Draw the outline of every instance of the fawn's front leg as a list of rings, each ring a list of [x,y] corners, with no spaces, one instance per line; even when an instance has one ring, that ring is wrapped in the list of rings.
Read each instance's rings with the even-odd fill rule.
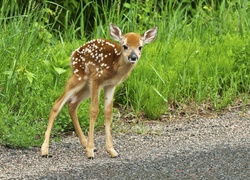
[[[113,106],[113,100],[115,88],[114,86],[108,86],[104,88],[104,105],[105,123],[106,141],[106,149],[110,156],[114,158],[118,156],[118,154],[115,150],[113,146],[113,142],[111,132],[111,122]]]
[[[98,116],[99,110],[99,99],[100,87],[96,84],[93,82],[92,81],[91,88],[91,97],[90,114],[90,121],[89,132],[87,145],[86,149],[87,153],[87,157],[90,159],[93,159],[94,157],[94,128],[95,122]]]

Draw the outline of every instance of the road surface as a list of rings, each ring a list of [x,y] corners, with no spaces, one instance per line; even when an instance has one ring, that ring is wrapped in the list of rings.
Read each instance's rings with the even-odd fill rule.
[[[145,123],[133,124],[120,121],[115,122],[116,130],[113,137],[116,149],[120,154],[120,158],[110,159],[104,148],[105,139],[103,130],[95,135],[95,143],[98,150],[94,160],[87,159],[85,151],[80,145],[78,138],[73,135],[65,137],[59,142],[52,142],[49,150],[52,157],[48,158],[43,158],[39,156],[39,147],[21,150],[19,149],[9,149],[0,145],[0,179],[230,179],[234,180],[241,179],[250,179],[250,113],[235,112],[208,118],[192,118],[170,122],[172,123],[150,121]]]

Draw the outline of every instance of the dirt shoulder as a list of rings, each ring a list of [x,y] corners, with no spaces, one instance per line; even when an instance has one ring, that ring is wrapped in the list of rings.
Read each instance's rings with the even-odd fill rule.
[[[103,131],[97,132],[95,136],[95,145],[98,150],[94,160],[87,160],[85,151],[81,146],[76,136],[72,135],[63,138],[61,142],[52,142],[49,150],[52,157],[48,158],[42,158],[39,156],[40,148],[36,147],[22,150],[9,149],[0,145],[0,178],[3,179],[105,179],[150,179],[154,178],[161,179],[174,179],[183,178],[192,179],[197,178],[208,179],[212,177],[226,179],[230,178],[241,179],[250,178],[250,113],[234,112],[229,112],[222,115],[206,118],[191,118],[183,120],[168,122],[162,122],[144,121],[144,123],[125,123],[119,120],[114,123],[114,128],[113,135],[115,147],[120,155],[120,158],[110,159],[104,148],[105,140]]]

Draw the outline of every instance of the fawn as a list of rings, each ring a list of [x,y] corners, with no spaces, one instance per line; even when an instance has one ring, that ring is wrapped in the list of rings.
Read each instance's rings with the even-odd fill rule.
[[[152,42],[156,37],[157,31],[157,27],[148,30],[141,36],[133,32],[123,35],[121,30],[116,26],[110,23],[110,36],[115,40],[119,42],[120,44],[104,39],[100,39],[92,40],[88,42],[74,51],[71,56],[71,64],[73,71],[72,75],[66,85],[64,93],[55,102],[51,110],[45,137],[44,142],[41,148],[41,156],[48,156],[49,140],[52,127],[54,121],[64,104],[67,102],[69,113],[73,123],[74,128],[82,146],[86,149],[88,159],[94,159],[94,124],[98,115],[99,109],[99,95],[102,88],[104,89],[104,109],[105,125],[106,149],[111,157],[117,157],[118,154],[114,148],[111,133],[111,127],[110,129],[112,115],[113,103],[113,99],[115,87],[127,77],[135,66],[140,58],[143,45]],[[82,131],[78,120],[77,109],[80,103],[88,97],[91,97],[90,112],[90,126],[89,128],[88,141],[85,137]]]

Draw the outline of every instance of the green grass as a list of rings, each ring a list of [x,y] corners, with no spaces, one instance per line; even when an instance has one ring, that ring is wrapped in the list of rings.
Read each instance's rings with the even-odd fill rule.
[[[154,7],[154,1],[147,0],[143,3],[135,0],[131,3],[119,4],[118,0],[111,4],[98,4],[94,1],[89,1],[80,11],[79,15],[73,18],[72,11],[61,5],[45,1],[41,5],[32,1],[26,6],[20,6],[13,1],[3,1],[0,8],[0,115],[0,144],[12,147],[26,147],[40,145],[43,139],[43,135],[46,129],[48,116],[53,103],[62,93],[65,83],[70,75],[69,59],[70,53],[89,39],[101,37],[109,38],[108,28],[110,22],[117,24],[125,32],[133,31],[141,33],[154,26],[158,26],[159,30],[157,40],[143,48],[143,53],[138,65],[127,80],[116,89],[115,103],[133,109],[134,114],[144,112],[149,118],[156,119],[169,112],[169,107],[178,104],[177,110],[194,102],[198,104],[206,103],[215,111],[219,111],[234,103],[236,99],[241,99],[246,105],[249,101],[250,73],[250,15],[249,11],[250,3],[245,0],[224,1],[219,5],[214,7],[202,0],[193,10],[190,4],[160,1]],[[52,131],[54,136],[66,131],[74,130],[65,106],[56,120]],[[79,118],[83,129],[86,133],[88,129],[89,100],[79,107]],[[85,22],[85,14],[90,8],[94,18],[91,25],[94,31],[84,31],[91,22]],[[101,111],[96,126],[101,127],[103,123],[103,118]],[[50,9],[52,3],[56,8]]]

